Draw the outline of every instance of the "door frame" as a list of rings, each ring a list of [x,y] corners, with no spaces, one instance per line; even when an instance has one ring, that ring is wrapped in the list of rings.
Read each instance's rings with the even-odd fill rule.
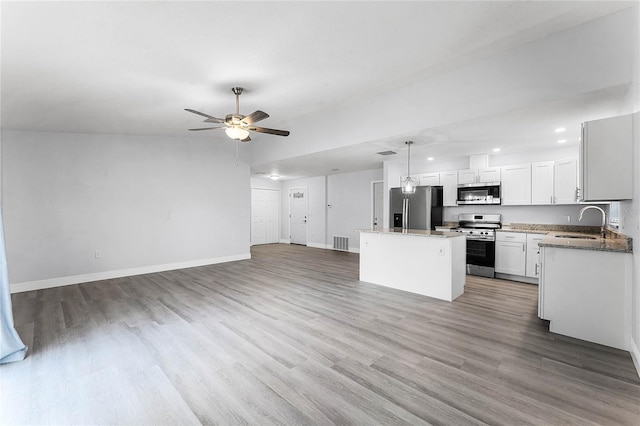
[[[380,200],[382,203],[382,209],[383,217],[379,219],[383,222],[382,228],[386,227],[384,225],[384,180],[376,180],[371,182],[370,188],[371,192],[370,205],[371,210],[370,215],[370,220],[369,225],[373,230],[373,224],[375,216],[375,183],[379,183],[383,185],[382,196],[382,200]]]
[[[306,209],[307,215],[305,242],[305,246],[308,245],[309,237],[309,195],[308,186],[299,186],[295,187],[289,188],[288,196],[289,202],[289,215],[288,213],[289,219],[289,244],[291,244],[291,218],[292,202],[293,198],[292,193],[297,190],[303,190],[306,196]]]

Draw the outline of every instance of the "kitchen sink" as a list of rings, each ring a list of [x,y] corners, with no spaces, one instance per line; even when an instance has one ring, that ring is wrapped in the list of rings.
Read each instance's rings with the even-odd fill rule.
[[[554,237],[559,238],[566,238],[579,239],[583,239],[594,240],[598,238],[592,236],[572,235],[557,235]]]

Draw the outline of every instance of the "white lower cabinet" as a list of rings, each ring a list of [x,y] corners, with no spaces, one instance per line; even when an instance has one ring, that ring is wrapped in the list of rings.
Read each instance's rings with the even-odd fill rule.
[[[540,259],[539,244],[541,240],[545,237],[544,234],[527,234],[526,267],[526,276],[532,278],[539,278],[540,274]]]
[[[541,251],[541,277],[539,287],[539,317],[550,321],[549,331],[556,333],[629,351],[629,344],[631,333],[631,281],[632,255],[628,253],[588,250],[542,246]]]
[[[536,284],[540,276],[541,267],[540,263],[539,248],[538,244],[544,239],[546,234],[534,233],[497,231],[496,233],[495,254],[495,272],[498,274],[508,275],[508,277],[503,276],[499,277],[519,281]]]
[[[506,232],[496,232],[495,255],[495,272],[505,274],[526,276],[526,233]]]

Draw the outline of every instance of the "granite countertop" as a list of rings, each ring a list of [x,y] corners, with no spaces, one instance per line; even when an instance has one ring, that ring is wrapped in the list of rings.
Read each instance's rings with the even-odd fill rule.
[[[545,238],[539,243],[539,246],[574,249],[604,251],[626,253],[632,253],[632,239],[620,233],[609,228],[605,228],[606,238],[601,238],[600,233],[600,227],[596,226],[547,225],[529,224],[510,224],[502,227],[498,232],[518,232],[527,233],[544,234]],[[583,236],[590,236],[595,238],[593,239],[563,238],[558,235]]]
[[[453,232],[411,229],[403,230],[400,228],[385,228],[381,229],[358,229],[357,232],[372,233],[384,234],[393,235],[402,235],[419,236],[426,237],[447,238],[464,237],[461,233]]]

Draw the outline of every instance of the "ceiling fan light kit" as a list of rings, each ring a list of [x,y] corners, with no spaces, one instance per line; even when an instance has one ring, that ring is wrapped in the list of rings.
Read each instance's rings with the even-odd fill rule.
[[[212,130],[224,129],[227,136],[233,140],[247,142],[251,141],[250,132],[266,133],[281,136],[288,136],[291,132],[284,130],[279,130],[253,126],[253,124],[269,117],[268,113],[258,110],[247,116],[239,114],[239,97],[244,90],[242,87],[235,87],[231,89],[236,97],[236,108],[234,114],[227,114],[224,119],[218,118],[186,107],[186,111],[205,117],[205,122],[223,124],[225,126],[187,129],[191,131]]]
[[[234,127],[229,127],[225,129],[225,132],[228,137],[235,140],[239,140],[241,141],[249,137],[249,131],[238,126],[232,126]]]

